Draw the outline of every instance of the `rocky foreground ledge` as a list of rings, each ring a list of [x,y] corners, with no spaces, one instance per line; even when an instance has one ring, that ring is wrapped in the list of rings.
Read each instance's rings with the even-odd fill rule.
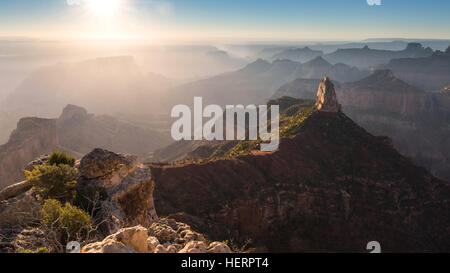
[[[95,237],[86,242],[82,243],[82,252],[87,253],[199,253],[211,252],[216,253],[230,253],[230,249],[226,244],[218,242],[209,242],[203,235],[192,230],[189,225],[166,218],[159,219],[155,210],[153,199],[154,182],[150,168],[140,163],[135,155],[119,154],[100,149],[96,149],[76,162],[77,178],[76,188],[79,196],[95,203],[95,220],[98,224]],[[0,252],[34,251],[39,248],[48,246],[46,231],[41,229],[37,223],[42,209],[43,201],[27,180],[0,190]],[[32,169],[36,166],[47,163],[48,156],[43,156],[30,163],[27,169]],[[49,251],[59,252],[61,248],[59,250],[51,249]]]
[[[208,253],[231,253],[230,249],[226,244],[219,242],[211,242],[209,245],[203,235],[196,232],[192,231],[190,226],[171,219],[164,218],[153,223],[148,229],[140,225],[133,227],[120,229],[118,232],[107,237],[104,240],[86,245],[81,251],[83,253]]]

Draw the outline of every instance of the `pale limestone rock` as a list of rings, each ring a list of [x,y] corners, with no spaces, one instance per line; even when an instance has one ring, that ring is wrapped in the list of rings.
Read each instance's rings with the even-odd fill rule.
[[[141,226],[137,226],[135,227],[125,228],[118,231],[118,232],[107,237],[102,241],[86,245],[81,252],[92,253],[131,253],[135,252],[140,253],[148,253],[147,234],[147,229]]]
[[[148,246],[147,242],[148,236],[147,237],[148,230],[140,225],[135,227],[125,228],[116,233],[106,238],[110,237],[117,241],[122,243],[127,246],[133,249],[139,253],[144,253],[148,252]]]
[[[159,244],[155,249],[154,253],[167,253],[167,250],[163,245]]]
[[[177,253],[177,248],[175,246],[171,245],[166,248],[168,254],[169,253]]]
[[[220,242],[212,242],[208,247],[207,251],[210,253],[230,253],[232,252],[230,248],[225,244]]]
[[[158,245],[160,244],[157,238],[153,236],[149,236],[147,239],[147,245],[148,251],[149,253],[153,253]]]
[[[200,241],[190,241],[185,245],[183,249],[182,249],[177,253],[206,253],[207,251],[206,247],[204,242]]]
[[[83,247],[84,248],[80,251],[83,253],[136,253],[136,251],[122,243],[117,241],[113,238],[107,237],[106,239],[100,242],[89,244]]]
[[[316,105],[318,110],[322,112],[336,112],[334,113],[340,112],[341,108],[341,104],[338,104],[337,98],[333,83],[326,77],[324,77],[324,78],[320,84],[317,92],[317,96]]]

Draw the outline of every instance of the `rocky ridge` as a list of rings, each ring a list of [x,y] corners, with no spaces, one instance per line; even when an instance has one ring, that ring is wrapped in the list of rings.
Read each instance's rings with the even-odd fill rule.
[[[285,120],[280,126],[282,132],[286,129],[293,133],[281,139],[279,149],[270,153],[262,153],[256,150],[230,158],[215,159],[199,164],[167,165],[151,165],[155,178],[155,205],[159,214],[174,217],[215,238],[232,238],[237,241],[251,240],[258,249],[279,252],[353,252],[365,251],[366,244],[374,238],[382,244],[385,252],[444,252],[449,250],[450,240],[448,233],[450,226],[450,184],[434,177],[424,169],[415,165],[395,150],[389,138],[371,135],[339,111],[316,111],[306,112],[299,110],[298,114],[290,114],[291,120]],[[334,110],[338,109],[336,100],[331,106]],[[324,88],[325,92],[332,88]]]
[[[436,93],[423,91],[397,78],[391,70],[374,70],[369,76],[358,81],[335,85],[337,97],[342,106],[342,111],[361,126],[373,134],[389,136],[393,141],[394,147],[402,153],[412,159],[415,163],[428,169],[435,175],[446,180],[450,179],[449,162],[448,156],[450,147],[447,140],[449,135],[448,125],[450,121],[450,97],[443,91]],[[319,84],[321,80],[310,80],[298,79],[279,89],[276,93],[276,97],[287,96],[304,99],[311,99],[316,96],[310,81],[314,81]]]
[[[154,181],[150,167],[139,163],[136,156],[127,154],[119,154],[101,149],[95,149],[75,164],[79,174],[76,187],[81,199],[81,203],[90,204],[94,203],[97,208],[95,212],[95,220],[100,223],[96,242],[88,242],[81,250],[85,253],[206,253],[231,253],[230,249],[225,243],[208,241],[204,235],[194,231],[189,225],[167,218],[159,219],[156,213],[153,200]],[[42,206],[42,200],[33,190],[29,182],[25,181],[10,186],[0,191],[0,252],[33,251],[41,247],[47,247],[45,232],[37,224]],[[46,163],[46,157],[42,157],[29,163],[30,167]]]

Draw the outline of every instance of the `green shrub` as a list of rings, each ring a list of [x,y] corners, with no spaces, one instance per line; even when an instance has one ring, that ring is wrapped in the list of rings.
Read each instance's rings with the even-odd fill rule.
[[[43,248],[40,248],[34,251],[26,250],[19,251],[19,253],[27,254],[34,253],[47,253],[49,252],[47,248],[45,247],[41,247]]]
[[[44,203],[41,210],[42,220],[41,218],[41,223],[46,226],[49,227],[56,225],[57,225],[60,220],[61,216],[63,213],[63,209],[61,203],[57,200],[53,199],[49,199],[44,201]]]
[[[32,171],[25,171],[26,178],[32,185],[35,191],[39,193],[43,199],[56,199],[64,202],[74,200],[76,193],[75,188],[77,176],[77,170],[73,167],[64,164],[60,165],[48,165],[44,164],[44,165],[35,166]]]
[[[89,226],[90,221],[90,217],[85,211],[78,208],[68,203],[66,203],[63,209],[60,221],[62,226],[70,235],[74,235],[80,232],[82,233],[86,232]]]
[[[48,160],[48,164],[51,165],[63,165],[61,164],[72,166],[72,168],[75,164],[76,160],[76,158],[70,156],[63,151],[63,152],[54,151],[49,157]]]
[[[84,211],[68,203],[67,202],[63,208],[62,203],[57,200],[51,199],[47,199],[43,204],[41,212],[42,216],[41,223],[45,228],[56,233],[56,239],[63,243],[63,244],[71,240],[78,240],[87,234],[87,233],[90,228],[90,224],[91,220],[88,214]]]

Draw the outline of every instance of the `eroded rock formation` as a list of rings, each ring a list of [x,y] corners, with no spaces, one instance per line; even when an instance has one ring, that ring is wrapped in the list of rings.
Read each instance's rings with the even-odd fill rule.
[[[341,105],[338,103],[336,94],[333,83],[330,81],[328,77],[324,77],[324,78],[320,84],[318,89],[317,94],[316,106],[319,111],[324,112],[339,112],[341,109]]]
[[[139,224],[148,227],[157,217],[153,202],[153,189],[154,185],[150,168],[139,163],[136,156],[125,154],[118,154],[101,149],[94,149],[93,151],[82,158],[79,167],[80,178],[77,184],[78,192],[102,192],[107,195],[101,202],[100,212],[101,218],[105,220],[105,231],[109,234],[113,233],[123,227],[135,226]]]
[[[49,153],[56,147],[58,146],[58,142],[56,121],[52,119],[30,118],[23,118],[18,122],[17,127],[12,133],[9,140],[6,144],[0,146],[0,189],[18,181],[23,178],[23,170],[26,164],[42,154]]]

